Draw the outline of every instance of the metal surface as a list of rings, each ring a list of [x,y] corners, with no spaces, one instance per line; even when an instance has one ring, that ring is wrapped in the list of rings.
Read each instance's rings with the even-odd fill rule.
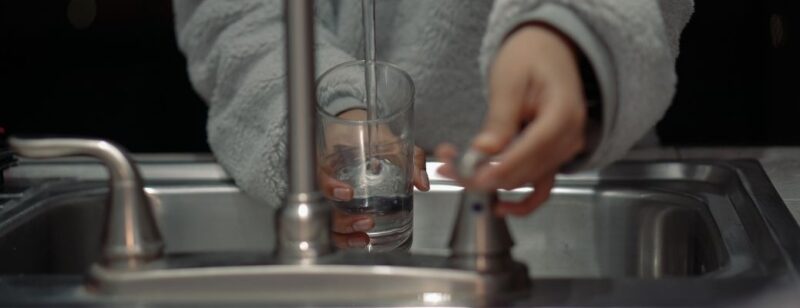
[[[225,300],[235,302],[268,300],[273,303],[311,304],[320,303],[346,305],[366,302],[379,303],[391,302],[412,305],[416,304],[427,294],[445,294],[451,300],[473,301],[473,298],[454,298],[460,295],[470,296],[480,280],[474,272],[444,269],[421,269],[417,267],[385,266],[323,265],[314,267],[291,265],[266,265],[266,266],[220,267],[205,271],[191,270],[150,271],[124,275],[99,269],[93,274],[108,281],[117,281],[116,288],[102,290],[121,298],[132,299],[144,297],[164,300],[187,299],[211,301]],[[167,286],[170,293],[156,292],[156,288]],[[266,284],[271,288],[265,289]]]
[[[43,180],[57,178],[69,178],[90,181],[103,181],[108,179],[109,175],[107,168],[96,159],[80,157],[73,159],[51,159],[43,160],[22,158],[18,167],[3,171],[4,177],[15,178],[22,178],[34,180]],[[182,161],[166,160],[153,160],[152,163],[139,164],[139,170],[142,177],[151,181],[234,181],[225,172],[222,167],[213,161],[199,160],[192,156],[185,156]],[[141,160],[133,156],[135,160],[141,162],[152,158]]]
[[[493,209],[497,201],[497,191],[486,192],[467,188],[462,191],[458,201],[456,219],[449,245],[451,252],[451,261],[460,268],[473,270],[481,274],[489,283],[483,283],[487,289],[480,292],[488,294],[503,290],[528,289],[528,274],[525,266],[514,261],[510,254],[513,242],[504,218],[495,215]],[[486,156],[475,150],[468,150],[458,163],[459,177],[466,179],[472,178],[476,169],[486,162]]]
[[[4,176],[3,171],[12,166],[16,163],[16,160],[12,153],[5,145],[5,140],[0,139],[0,185],[2,185],[4,181]]]
[[[276,228],[275,228],[278,239],[277,255],[286,263],[314,264],[316,258],[334,252],[330,235],[331,225],[331,205],[320,193],[304,194],[293,194],[287,197],[286,204],[278,210]]]
[[[9,138],[10,148],[21,156],[36,158],[45,158],[82,155],[90,156],[100,159],[107,167],[110,172],[108,213],[103,234],[104,238],[102,248],[103,257],[101,261],[107,266],[132,269],[161,256],[164,248],[160,233],[154,221],[149,201],[143,189],[143,183],[136,167],[126,153],[120,148],[106,141],[86,139],[29,139]]]
[[[316,258],[334,251],[329,234],[331,223],[331,208],[319,191],[316,180],[317,165],[316,160],[316,108],[315,81],[313,0],[284,0],[285,13],[286,62],[289,129],[288,143],[289,147],[288,163],[289,169],[289,195],[284,206],[278,214],[277,234],[279,243],[277,254],[287,262],[314,263]]]
[[[151,303],[192,303],[301,305],[328,303],[375,305],[425,305],[435,301],[447,305],[481,305],[481,299],[474,296],[479,276],[447,264],[448,246],[461,188],[454,183],[433,176],[431,192],[416,192],[413,258],[395,255],[371,258],[374,265],[354,267],[349,264],[367,262],[357,256],[323,257],[321,264],[312,266],[270,265],[276,236],[271,235],[273,207],[253,201],[229,183],[151,182],[147,191],[153,200],[157,223],[163,227],[168,257],[147,266],[150,270],[167,263],[178,271],[145,271],[128,275],[105,270],[108,292],[123,292],[113,296],[81,286],[94,256],[82,255],[81,251],[93,252],[101,240],[93,234],[102,227],[102,208],[105,192],[99,183],[62,182],[24,193],[22,198],[5,203],[0,214],[0,304],[39,304],[46,306]],[[667,162],[659,163],[621,163],[599,172],[559,177],[551,200],[532,216],[508,220],[516,244],[511,254],[530,268],[531,284],[527,292],[491,299],[495,305],[606,306],[696,306],[717,305],[755,293],[774,283],[796,281],[800,252],[793,237],[800,233],[757,162]],[[500,193],[502,199],[523,198],[531,189]],[[438,164],[430,163],[427,170],[435,170]],[[448,287],[453,293],[439,292]]]

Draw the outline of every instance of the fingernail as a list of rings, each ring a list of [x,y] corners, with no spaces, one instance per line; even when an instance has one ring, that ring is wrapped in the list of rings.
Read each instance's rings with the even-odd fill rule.
[[[430,181],[427,173],[425,170],[421,170],[420,172],[421,174],[421,178],[423,182],[423,186],[426,191],[430,189]]]
[[[352,226],[355,231],[359,231],[364,232],[370,230],[373,226],[373,224],[371,220],[367,219],[361,219],[352,224]]]
[[[340,201],[348,201],[350,198],[349,190],[346,188],[334,188],[333,193],[334,198]]]
[[[368,244],[368,240],[361,237],[356,237],[352,238],[349,238],[347,242],[349,247],[364,247]]]

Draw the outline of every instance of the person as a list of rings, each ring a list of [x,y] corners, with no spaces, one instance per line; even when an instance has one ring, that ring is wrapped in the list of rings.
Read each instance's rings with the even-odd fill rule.
[[[483,165],[472,179],[462,179],[464,184],[486,189],[509,189],[532,183],[536,191],[520,202],[498,204],[498,214],[526,215],[548,198],[557,172],[601,167],[623,157],[661,118],[671,102],[676,86],[675,60],[678,55],[680,34],[693,12],[693,0],[506,0],[484,1],[442,0],[389,0],[376,2],[377,58],[397,65],[411,74],[416,86],[415,139],[417,145],[415,186],[423,190],[430,188],[424,163],[425,153],[435,153],[445,163],[439,172],[454,177],[452,162],[460,149],[471,147],[495,156],[497,164]],[[186,55],[191,83],[209,105],[207,130],[209,143],[220,163],[244,191],[268,203],[279,204],[286,191],[286,121],[283,14],[282,0],[216,1],[174,0],[175,24],[179,47]],[[363,58],[363,31],[361,25],[361,0],[326,0],[315,1],[317,18],[316,45],[318,75],[339,63]],[[363,233],[374,225],[367,217],[355,217],[336,221],[335,231],[346,236],[346,245],[363,246],[369,242]],[[348,187],[327,186],[326,195],[342,200],[353,196]]]

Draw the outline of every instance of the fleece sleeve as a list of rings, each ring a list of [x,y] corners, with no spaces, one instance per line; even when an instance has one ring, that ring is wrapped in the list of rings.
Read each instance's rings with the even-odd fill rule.
[[[179,47],[186,54],[191,84],[209,105],[207,128],[208,141],[219,162],[245,192],[276,206],[280,204],[286,192],[286,143],[287,139],[284,52],[283,6],[280,0],[259,1],[231,0],[198,1],[192,0],[174,0],[175,24]],[[317,71],[321,72],[337,64],[354,59],[334,44],[333,33],[329,28],[335,25],[333,21],[335,11],[329,1],[317,1],[317,48]]]

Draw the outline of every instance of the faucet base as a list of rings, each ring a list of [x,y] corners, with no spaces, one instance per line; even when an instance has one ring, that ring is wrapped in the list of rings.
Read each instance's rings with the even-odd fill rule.
[[[315,259],[335,251],[330,238],[331,222],[331,205],[320,193],[297,193],[289,196],[285,205],[278,210],[276,218],[276,231],[278,243],[276,254],[283,264],[289,263],[294,264],[313,264],[319,262]]]

